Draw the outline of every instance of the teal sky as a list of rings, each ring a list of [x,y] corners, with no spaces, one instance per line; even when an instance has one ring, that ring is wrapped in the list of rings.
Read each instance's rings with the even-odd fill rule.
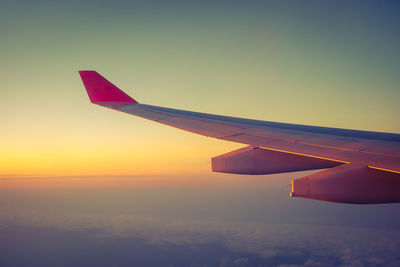
[[[185,147],[193,146],[193,160],[204,160],[227,149],[236,148],[234,144],[222,144],[144,121],[90,105],[77,73],[78,69],[95,69],[141,102],[145,103],[212,113],[283,122],[400,133],[399,113],[400,55],[400,29],[399,6],[396,1],[160,1],[2,1],[0,15],[2,47],[0,51],[1,107],[3,130],[0,134],[0,144],[6,148],[3,156],[15,167],[0,170],[4,173],[18,173],[18,163],[29,162],[23,172],[42,172],[30,166],[35,162],[51,158],[59,170],[74,169],[84,171],[82,166],[63,165],[62,160],[75,154],[66,150],[71,149],[80,153],[100,144],[111,146],[110,140],[119,140],[119,144],[112,147],[116,151],[122,147],[133,150],[141,146],[164,151],[172,150],[170,143],[175,143],[177,151],[176,164],[188,154]],[[149,160],[162,161],[166,154],[154,154]],[[40,148],[39,158],[32,156]],[[90,163],[90,153],[85,159]]]

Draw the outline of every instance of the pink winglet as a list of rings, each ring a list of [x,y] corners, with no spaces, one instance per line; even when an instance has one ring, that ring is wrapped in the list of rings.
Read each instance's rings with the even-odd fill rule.
[[[111,102],[137,103],[139,103],[133,99],[121,90],[106,79],[95,71],[79,71],[80,75],[89,97],[92,103]]]

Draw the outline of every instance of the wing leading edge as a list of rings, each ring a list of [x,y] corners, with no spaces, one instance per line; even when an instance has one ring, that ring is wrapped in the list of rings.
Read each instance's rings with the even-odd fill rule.
[[[212,171],[243,174],[263,174],[316,169],[330,168],[331,173],[319,172],[317,178],[311,176],[298,179],[292,182],[292,196],[346,203],[377,203],[400,202],[400,134],[364,131],[312,126],[254,120],[194,112],[148,105],[139,103],[103,77],[95,71],[79,71],[80,75],[92,103],[151,120],[163,124],[202,135],[244,144],[249,147],[213,158],[212,163]],[[364,177],[364,179],[355,179],[352,183],[348,177]],[[375,188],[378,194],[371,195],[370,188]],[[342,165],[352,167],[350,172]],[[352,190],[344,190],[348,184]],[[368,186],[362,185],[365,181],[369,181]],[[341,186],[332,187],[333,183]],[[324,179],[331,181],[328,184]]]

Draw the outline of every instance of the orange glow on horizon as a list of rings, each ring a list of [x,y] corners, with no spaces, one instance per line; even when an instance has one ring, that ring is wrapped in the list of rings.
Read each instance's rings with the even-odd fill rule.
[[[127,141],[125,135],[122,140],[115,137],[105,140],[101,135],[81,140],[71,140],[61,137],[57,138],[46,136],[36,139],[35,144],[25,140],[18,141],[13,140],[2,146],[0,175],[12,174],[21,175],[55,176],[74,175],[149,175],[192,174],[207,173],[211,171],[210,162],[211,157],[234,149],[237,145],[194,135],[176,130],[172,130],[176,138],[167,140],[163,137],[151,137],[141,139],[133,137],[131,142]],[[118,135],[118,129],[114,130]]]

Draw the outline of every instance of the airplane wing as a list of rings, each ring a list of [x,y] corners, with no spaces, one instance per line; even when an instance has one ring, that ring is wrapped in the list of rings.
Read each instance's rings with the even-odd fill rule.
[[[198,134],[219,139],[245,144],[246,147],[212,158],[212,170],[216,172],[244,174],[268,174],[319,169],[327,169],[302,178],[293,180],[291,196],[336,202],[364,204],[400,202],[400,134],[364,131],[312,126],[255,120],[208,114],[149,105],[139,103],[103,77],[95,71],[79,71],[81,78],[92,103],[151,120],[163,124]]]

